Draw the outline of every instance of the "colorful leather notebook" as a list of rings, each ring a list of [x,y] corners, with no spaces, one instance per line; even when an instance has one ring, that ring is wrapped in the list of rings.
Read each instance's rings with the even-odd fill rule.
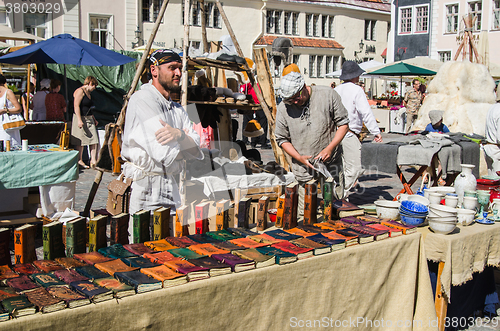
[[[70,283],[70,287],[77,292],[85,296],[91,300],[95,303],[104,301],[109,300],[113,298],[113,292],[105,288],[99,286],[89,281],[77,281]]]
[[[0,228],[0,265],[8,265],[9,267],[12,265],[11,261],[10,250],[11,232],[10,228]]]
[[[64,267],[59,264],[55,261],[51,260],[35,260],[37,261],[33,261],[33,265],[40,270],[40,271],[44,273],[48,273],[57,270],[64,269]]]
[[[88,242],[89,252],[99,251],[97,250],[107,246],[106,228],[108,220],[108,215],[98,214],[90,219],[88,226],[89,228],[89,240]]]
[[[358,226],[351,229],[361,234],[370,235],[374,237],[374,240],[380,240],[384,239],[389,238],[389,231],[387,230],[378,230],[368,226]]]
[[[164,239],[174,246],[176,246],[180,248],[185,248],[191,246],[189,245],[197,244],[196,242],[190,239],[186,236],[183,236],[179,237],[168,237]]]
[[[150,240],[150,234],[151,212],[148,210],[140,210],[132,215],[133,229],[133,243],[143,243]]]
[[[21,275],[29,275],[39,273],[41,272],[31,263],[23,263],[21,264],[15,264],[12,266],[12,270],[17,273]]]
[[[57,258],[54,260],[65,268],[72,268],[84,266],[86,265],[86,263],[78,260],[73,257],[60,257],[62,258]]]
[[[346,246],[346,239],[332,239],[325,236],[321,234],[316,234],[312,236],[308,236],[307,239],[326,245],[329,245],[333,251],[345,248]]]
[[[184,284],[188,282],[187,275],[179,273],[171,269],[164,265],[155,267],[151,268],[145,268],[140,270],[142,273],[159,281],[162,282],[162,287],[165,288],[179,285]]]
[[[135,243],[137,244],[132,244],[122,245],[124,246],[122,247],[131,253],[137,256],[143,256],[143,254],[153,252],[153,250],[145,245],[144,243]]]
[[[189,281],[193,281],[202,279],[209,278],[209,269],[195,265],[186,260],[172,260],[164,263],[164,265],[177,272],[187,275]]]
[[[227,230],[218,230],[220,231],[215,231],[207,232],[207,236],[208,235],[217,240],[222,241],[229,241],[235,239],[242,238],[242,236],[233,234],[231,233]]]
[[[143,273],[138,270],[123,272],[118,272],[114,275],[119,281],[135,288],[137,293],[142,293],[155,290],[162,288],[162,282],[155,279]]]
[[[254,261],[246,259],[244,259],[238,256],[231,254],[215,254],[211,257],[223,263],[230,265],[233,272],[239,272],[248,270],[255,269],[255,265]],[[246,238],[239,238],[242,239],[248,239]]]
[[[163,264],[167,261],[169,261],[175,259],[181,259],[178,257],[176,257],[169,252],[167,251],[162,251],[164,252],[160,252],[150,253],[144,254],[144,257],[148,259],[152,262],[158,264]]]
[[[0,283],[5,284],[6,280],[12,278],[19,277],[19,274],[15,273],[9,266],[10,265],[3,265],[1,266],[0,267]]]
[[[296,227],[285,231],[291,234],[296,235],[303,237],[306,237],[314,235],[316,233],[307,232],[306,230]]]
[[[263,243],[269,245],[283,241],[285,240],[281,239],[277,239],[267,234],[263,233],[264,234],[260,234],[247,237],[247,238],[255,241],[259,243]]]
[[[15,263],[18,264],[31,263],[37,259],[36,254],[35,248],[36,226],[32,224],[26,224],[20,227],[19,227],[14,230],[14,241]]]
[[[55,272],[54,271],[55,277],[56,276],[65,283],[68,284],[73,283],[71,282],[77,281],[88,280],[89,278],[80,274],[76,270],[72,269],[66,269],[62,270],[59,270]]]
[[[274,230],[266,231],[265,233],[270,236],[277,239],[287,240],[287,241],[300,238],[302,237],[297,235],[291,234],[289,233],[280,229],[278,229]]]
[[[256,235],[260,234],[258,232],[254,231],[244,228],[235,228],[231,227],[226,229],[227,231],[236,236],[242,237],[246,237]]]
[[[264,243],[260,243],[249,238],[237,238],[239,239],[234,239],[229,241],[230,243],[246,248],[252,248],[263,247],[268,245],[270,244]]]
[[[151,250],[155,252],[162,251],[166,251],[170,249],[180,248],[177,246],[175,246],[173,245],[165,239],[161,239],[161,240],[145,242],[144,245],[151,249]]]
[[[113,258],[107,257],[98,252],[89,252],[91,253],[76,254],[75,253],[73,257],[85,263],[90,265],[94,265],[96,263],[107,262],[113,260]]]
[[[403,231],[400,229],[392,228],[384,225],[382,224],[375,223],[367,225],[370,227],[377,230],[388,231],[390,237],[395,237],[403,235]]]
[[[335,231],[332,231],[327,233],[323,233],[322,235],[330,239],[335,240],[344,240],[345,242],[346,247],[352,246],[358,244],[358,240],[357,236],[348,235],[350,236],[348,236],[340,234]]]
[[[19,293],[30,290],[34,289],[40,286],[34,282],[26,275],[21,275],[21,276],[14,278],[8,279],[6,282],[7,286],[11,287]]]
[[[116,244],[100,249],[99,250],[98,252],[107,257],[109,257],[115,259],[130,257],[132,257],[136,256],[136,255],[123,248],[124,247],[120,244]]]
[[[131,267],[125,264],[122,260],[118,259],[112,261],[100,263],[95,264],[94,266],[98,269],[102,271],[107,273],[112,276],[117,272],[125,272],[132,271],[138,269],[137,267]]]
[[[328,229],[322,229],[316,225],[320,223],[316,223],[312,225],[299,224],[297,227],[297,228],[305,231],[311,233],[316,233],[314,234],[320,233],[324,233],[332,231]]]
[[[159,240],[168,236],[170,236],[170,215],[171,207],[161,207],[154,210],[153,217],[153,240]]]
[[[128,266],[136,268],[149,268],[154,267],[160,265],[152,262],[148,259],[140,256],[135,256],[137,257],[125,258],[120,259]]]
[[[201,255],[192,250],[191,250],[187,248],[179,248],[175,249],[172,249],[167,252],[171,253],[173,256],[185,259],[194,259],[203,257],[206,255]]]
[[[57,276],[51,273],[42,273],[40,274],[34,274],[30,275],[30,277],[34,282],[43,287],[56,286],[66,286],[67,284],[59,279]]]
[[[232,252],[234,251],[246,249],[245,247],[239,246],[232,243],[228,241],[225,242],[216,243],[212,243],[215,247]]]
[[[255,261],[256,268],[260,268],[268,266],[273,265],[276,263],[276,257],[272,255],[263,254],[256,249],[255,248],[252,248],[243,250],[237,251],[235,251],[234,254],[244,259],[251,260]]]
[[[356,205],[344,199],[340,199],[342,200],[333,200],[332,203],[332,214],[334,214],[338,217],[341,218],[349,216],[353,216],[364,215],[364,210]]]
[[[64,309],[67,306],[64,300],[57,298],[53,296],[44,288],[38,288],[31,291],[25,293],[28,300],[36,306],[40,312],[44,313],[48,313]]]
[[[60,221],[55,221],[45,225],[44,224],[42,229],[43,247],[43,258],[46,260],[52,260],[56,258],[65,256],[65,249],[63,241],[63,225]]]
[[[0,301],[4,300],[4,299],[12,297],[19,296],[19,295],[13,288],[9,287],[0,287]]]
[[[382,221],[381,224],[389,227],[402,230],[405,235],[414,233],[417,231],[417,227],[408,225],[405,225],[398,222],[396,221],[390,220],[388,221]]]
[[[344,229],[336,230],[336,232],[342,235],[349,236],[349,235],[353,236],[357,236],[359,244],[369,243],[374,241],[374,237],[373,235],[365,234],[355,231],[354,228],[348,228]]]
[[[299,260],[305,258],[309,257],[313,255],[313,250],[312,248],[308,248],[300,247],[291,243],[291,242],[284,241],[276,244],[271,245],[271,246],[293,254],[298,255],[297,256]]]
[[[2,305],[9,313],[13,318],[34,314],[36,313],[36,309],[33,303],[30,302],[26,296],[22,295],[17,296],[13,297],[2,300]]]
[[[201,234],[197,234],[189,235],[188,237],[192,240],[196,242],[201,244],[214,243],[220,242],[220,240],[215,239],[205,233]]]
[[[47,288],[47,292],[54,297],[58,299],[63,300],[68,308],[74,308],[90,304],[91,303],[89,299],[65,286],[54,286]]]
[[[348,216],[350,217],[344,217],[340,219],[341,221],[349,223],[349,224],[364,225],[372,224],[373,222],[374,221],[369,221],[363,220],[353,216]]]
[[[301,239],[296,239],[291,241],[291,243],[299,247],[306,248],[312,248],[313,250],[313,254],[316,255],[320,255],[324,254],[329,253],[332,251],[330,246],[320,243],[314,241],[307,238],[299,238]]]
[[[91,265],[87,265],[89,266],[79,267],[75,268],[76,271],[83,276],[84,276],[90,279],[94,279],[105,278],[109,277],[109,274],[102,271],[98,269],[95,266]]]
[[[200,267],[209,269],[209,273],[210,277],[220,276],[221,275],[231,273],[231,266],[227,264],[221,262],[217,260],[210,257],[202,257],[204,258],[188,260],[190,262],[195,265]]]
[[[230,251],[218,248],[211,244],[196,244],[198,245],[193,245],[189,247],[189,249],[199,254],[200,255],[206,256],[210,256],[214,254],[221,254],[230,253]]]
[[[119,299],[128,296],[135,295],[136,293],[135,288],[129,285],[125,284],[121,282],[117,279],[112,277],[103,278],[95,279],[92,282],[99,286],[107,289],[112,291],[115,298]]]
[[[276,260],[276,263],[282,265],[282,264],[286,264],[294,262],[298,259],[296,255],[286,252],[274,247],[270,246],[266,246],[266,247],[257,248],[257,252],[258,251],[263,254],[270,256],[274,256]]]

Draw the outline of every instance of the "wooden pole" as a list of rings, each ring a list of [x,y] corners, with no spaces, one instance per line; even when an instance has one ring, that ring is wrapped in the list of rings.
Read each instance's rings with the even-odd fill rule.
[[[200,5],[202,14],[201,19],[202,38],[203,48],[203,52],[205,53],[209,52],[209,46],[207,38],[206,27],[206,18],[205,5],[204,0],[199,0]]]

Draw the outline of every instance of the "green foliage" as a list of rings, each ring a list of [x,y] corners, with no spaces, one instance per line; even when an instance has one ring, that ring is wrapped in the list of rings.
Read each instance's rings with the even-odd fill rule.
[[[10,89],[15,93],[19,92],[19,91],[16,85],[8,85],[9,90]]]

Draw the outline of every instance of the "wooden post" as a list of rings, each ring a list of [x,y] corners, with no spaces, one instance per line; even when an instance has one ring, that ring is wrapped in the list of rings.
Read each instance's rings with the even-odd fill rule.
[[[436,286],[435,307],[437,315],[438,321],[438,331],[445,331],[445,320],[447,313],[447,308],[448,302],[446,297],[442,291],[441,281],[441,277],[444,267],[445,262],[439,262],[437,278]]]
[[[200,2],[202,16],[201,17],[202,40],[203,46],[203,52],[206,53],[209,51],[209,46],[207,38],[206,27],[206,16],[204,0],[199,0],[199,4]]]

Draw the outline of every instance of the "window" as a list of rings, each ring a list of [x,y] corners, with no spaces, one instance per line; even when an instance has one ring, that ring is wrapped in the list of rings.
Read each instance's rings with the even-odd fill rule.
[[[298,23],[299,13],[294,12],[292,15],[292,35],[299,35],[299,27]]]
[[[197,0],[195,3],[191,3],[192,10],[191,15],[191,25],[194,26],[201,26],[201,9],[200,4]]]
[[[0,9],[0,25],[3,25],[10,26],[9,13],[8,15],[6,9]]]
[[[269,33],[280,34],[281,32],[281,19],[282,11],[274,10],[267,10],[266,17],[266,32]]]
[[[215,28],[220,29],[222,28],[221,19],[220,13],[217,6],[212,2],[205,2],[205,23],[207,28]],[[190,25],[195,26],[201,26],[201,17],[202,13],[200,4],[197,0],[195,1],[191,0],[190,10]],[[182,15],[181,24],[184,24],[184,2],[182,2]]]
[[[322,78],[324,74],[323,59],[325,57],[321,56],[317,56],[317,67],[316,65],[317,72],[316,77],[318,78]]]
[[[321,19],[322,20],[321,29],[321,36],[324,37],[328,37],[328,16],[324,15],[323,15]]]
[[[318,37],[320,36],[319,27],[319,21],[320,15],[314,15],[313,18],[313,36]]]
[[[48,27],[47,22],[49,21],[48,14],[30,14],[24,14],[24,30],[29,33],[37,36],[43,38],[49,38],[47,31]]]
[[[312,27],[313,15],[311,14],[306,14],[306,36],[312,36],[313,34]]]
[[[322,15],[316,14],[306,14],[306,36],[312,36],[319,37],[323,34],[320,34],[320,16]]]
[[[469,13],[474,15],[476,16],[476,20],[473,28],[475,32],[476,31],[480,31],[481,29],[482,8],[482,4],[481,1],[471,1],[473,2],[469,2]]]
[[[426,4],[425,6],[417,6],[415,7],[416,11],[416,22],[415,31],[416,33],[421,32],[428,32],[428,12],[429,8]]]
[[[333,38],[334,38],[334,16],[329,16],[328,31],[328,37]]]
[[[158,16],[160,8],[161,8],[163,1],[164,0],[142,0],[142,18],[143,22],[155,22]]]
[[[401,8],[400,11],[400,33],[411,33],[412,31],[412,7],[408,7],[410,8]]]
[[[213,22],[212,27],[215,28],[222,29],[222,20],[221,15],[219,9],[215,4],[213,7],[213,14],[212,12]],[[221,5],[222,7],[222,2]]]
[[[293,54],[293,63],[299,65],[300,54]]]
[[[284,17],[284,34],[289,35],[298,35],[298,14],[300,13],[292,12],[285,12]]]
[[[292,13],[290,12],[285,12],[284,17],[284,34],[289,35],[291,34],[292,28],[292,22],[291,17],[292,19]]]
[[[333,66],[332,71],[340,70],[341,68],[341,60],[340,56],[334,56],[333,59]]]
[[[332,60],[332,56],[326,56],[325,61],[325,73],[327,74],[333,71],[332,68],[333,70],[332,64],[333,64]]]
[[[451,61],[451,51],[438,51],[439,57],[441,62],[444,62]]]
[[[500,29],[500,0],[494,0],[493,3],[493,24],[492,29],[496,30]]]
[[[90,42],[96,45],[106,48],[112,48],[112,38],[110,38],[110,30],[109,30],[111,26],[110,21],[110,17],[98,16],[90,16]]]
[[[365,40],[371,40],[375,41],[376,39],[375,30],[376,32],[376,21],[374,20],[365,20]]]
[[[314,78],[316,77],[316,56],[314,55],[310,55],[309,58],[309,77]]]
[[[458,30],[458,26],[459,18],[458,13],[459,5],[457,4],[453,4],[451,5],[447,5],[446,8],[446,33],[456,33]]]

